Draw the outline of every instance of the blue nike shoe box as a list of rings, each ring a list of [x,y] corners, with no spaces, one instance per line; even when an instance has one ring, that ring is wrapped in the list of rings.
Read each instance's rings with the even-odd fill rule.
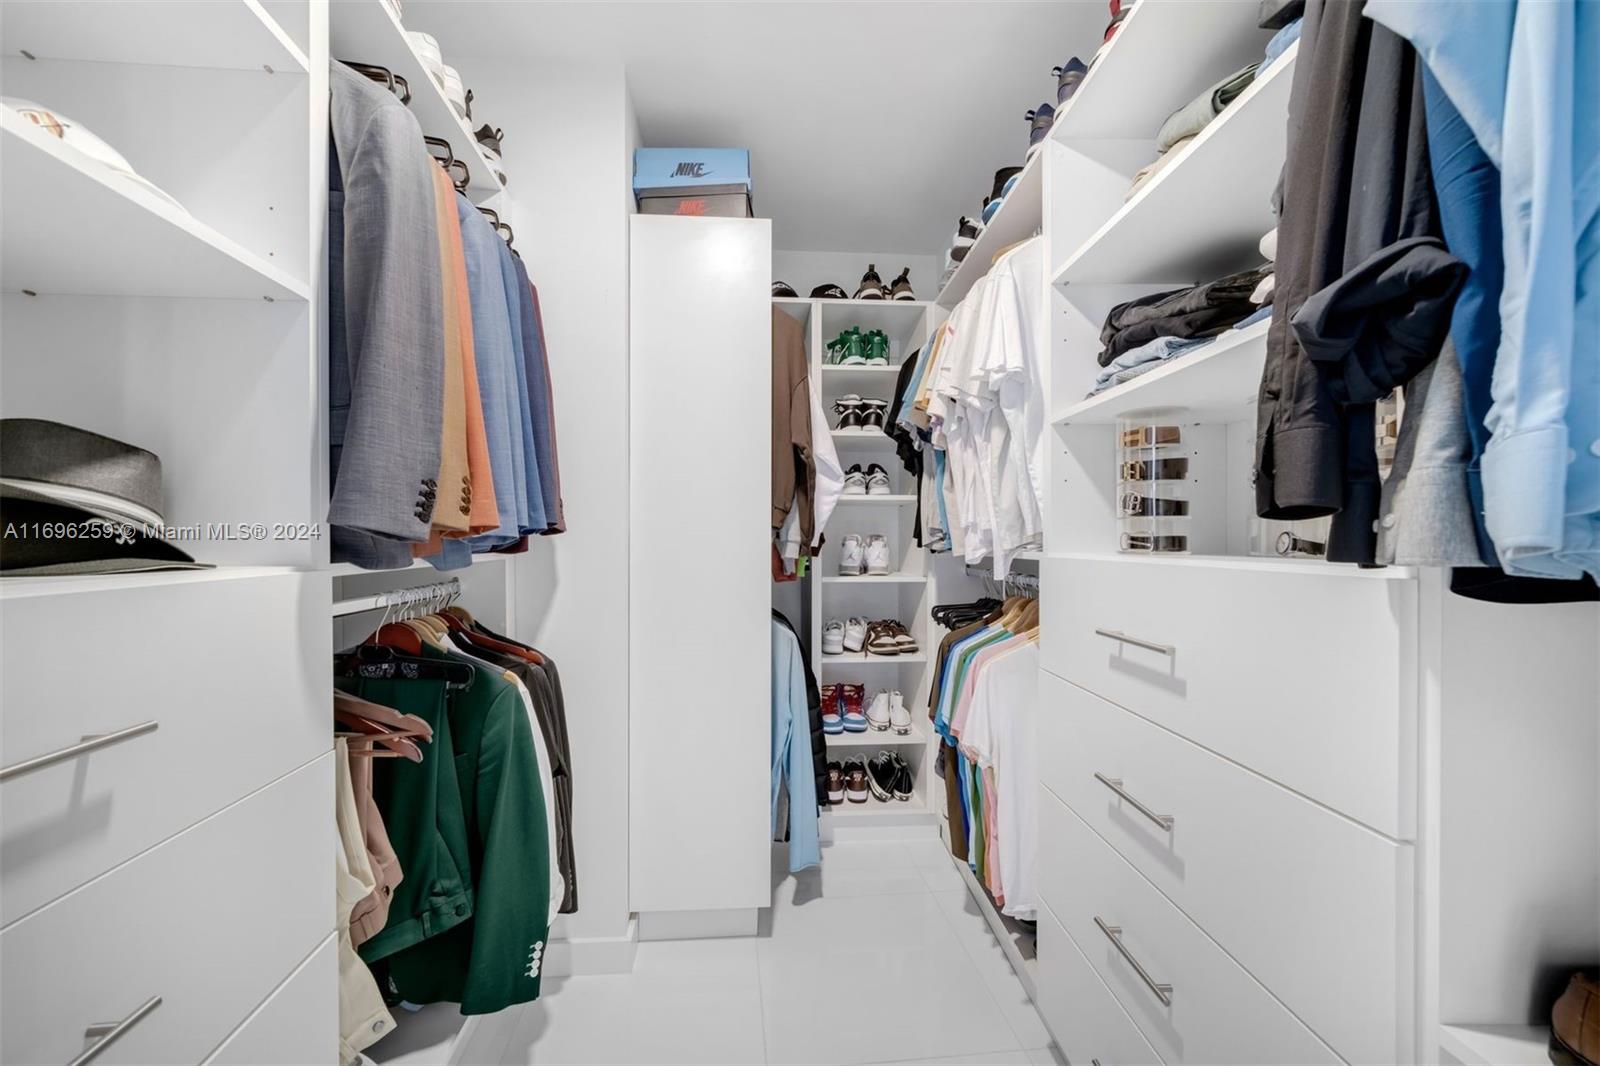
[[[714,214],[725,217],[733,212],[736,199],[744,201],[744,217],[750,217],[751,180],[748,150],[719,148],[636,148],[633,187],[641,211],[654,214]],[[678,203],[685,200],[722,209],[679,210]],[[645,204],[652,200],[669,200],[672,204]]]

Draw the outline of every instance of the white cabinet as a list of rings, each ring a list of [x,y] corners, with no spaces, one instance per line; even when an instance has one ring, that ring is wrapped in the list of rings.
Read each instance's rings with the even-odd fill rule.
[[[0,1061],[23,1063],[69,1062],[89,1045],[88,1028],[126,1018],[156,996],[161,1002],[96,1059],[103,1063],[175,1063],[200,1061],[335,929],[331,866],[335,843],[331,804],[334,756],[330,753],[0,932]]]
[[[631,909],[638,912],[752,910],[770,904],[770,608],[771,244],[769,221],[635,216],[631,231],[630,515],[630,606],[623,624],[629,630],[630,736],[628,763]]]
[[[204,1066],[285,1066],[333,1062],[338,1058],[339,1030],[338,1005],[338,934],[327,937],[314,953],[277,988],[206,1061]]]
[[[1037,930],[1037,1008],[1060,1049],[1073,1065],[1098,1063],[1102,1066],[1135,1066],[1162,1062],[1047,905],[1040,909]]]

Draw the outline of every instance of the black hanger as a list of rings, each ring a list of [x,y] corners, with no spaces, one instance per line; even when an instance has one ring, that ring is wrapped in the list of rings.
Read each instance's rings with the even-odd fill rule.
[[[407,80],[403,76],[392,73],[387,67],[350,61],[342,61],[349,68],[381,84],[400,97],[402,103],[408,105],[411,99],[411,94]]]
[[[467,688],[475,677],[472,665],[405,655],[385,646],[363,644],[349,652],[339,654],[334,657],[334,672],[336,676],[351,678],[407,680],[444,680],[451,688]]]
[[[423,136],[423,142],[430,150],[430,154],[434,160],[438,162],[447,170],[456,160],[450,143],[445,139],[431,136]],[[431,149],[443,150],[442,156]]]
[[[501,233],[508,246],[515,254],[514,241],[514,232],[512,228],[509,224],[502,222],[498,222],[496,227]]]
[[[466,163],[460,159],[454,159],[446,165],[446,171],[459,170],[461,177],[452,179],[457,192],[465,192],[471,182],[470,172]]]

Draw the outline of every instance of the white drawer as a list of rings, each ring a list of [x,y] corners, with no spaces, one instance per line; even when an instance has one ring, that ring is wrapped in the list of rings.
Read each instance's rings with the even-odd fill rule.
[[[338,1061],[338,935],[333,933],[237,1028],[205,1062],[204,1066],[286,1066],[332,1064]]]
[[[6,595],[0,602],[0,623],[6,636],[0,654],[0,764],[9,766],[77,744],[87,735],[111,733],[154,720],[158,729],[0,783],[0,923],[8,924],[330,749],[328,583],[326,575],[258,570],[252,575],[141,582],[47,595]]]
[[[1041,662],[1050,671],[1398,839],[1414,839],[1416,738],[1416,581],[1245,560],[1151,560],[1067,557],[1045,560]],[[1106,637],[1100,631],[1120,633],[1170,650],[1160,651]]]
[[[1411,1045],[1409,1001],[1412,984],[1414,851],[1311,803],[1071,684],[1044,674],[1039,741],[1051,757],[1040,761],[1043,782],[1097,833],[1346,1059],[1365,1062],[1399,1062]],[[1154,814],[1173,818],[1171,830],[1163,829],[1095,776],[1111,779]]]
[[[332,752],[0,932],[0,1060],[9,1063],[67,1063],[87,1048],[86,1027],[124,1019],[154,996],[163,1002],[98,1057],[97,1066],[115,1063],[194,1063],[208,1055],[334,929]]]
[[[1128,1066],[1160,1063],[1160,1059],[1047,906],[1039,908],[1037,942],[1036,1006],[1061,1051],[1072,1066]]]
[[[1042,898],[1165,1063],[1300,1064],[1340,1062],[1334,1052],[1258,983],[1046,789],[1041,789],[1040,871]],[[1120,943],[1155,983],[1172,986],[1165,1005],[1094,919],[1117,931]]]

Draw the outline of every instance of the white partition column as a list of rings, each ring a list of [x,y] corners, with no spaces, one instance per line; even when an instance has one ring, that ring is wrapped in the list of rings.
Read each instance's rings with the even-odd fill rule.
[[[769,221],[635,216],[631,221],[630,524],[629,688],[630,908],[639,913],[641,938],[754,933],[757,909],[769,905],[770,632],[769,628],[771,311],[768,295],[771,241]]]

